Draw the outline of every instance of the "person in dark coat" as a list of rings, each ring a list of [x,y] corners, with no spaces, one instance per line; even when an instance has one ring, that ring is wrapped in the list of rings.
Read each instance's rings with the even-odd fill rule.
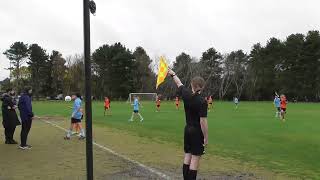
[[[5,130],[5,144],[17,144],[17,143],[13,138],[15,130],[17,125],[20,125],[20,121],[19,120],[15,109],[17,108],[16,103],[14,99],[15,93],[12,89],[8,89],[4,95],[3,94],[2,103],[2,111],[3,121],[2,123]]]
[[[24,92],[19,99],[18,107],[20,112],[20,116],[22,125],[21,134],[21,143],[19,147],[20,149],[24,150],[31,149],[31,146],[27,144],[27,139],[31,128],[32,122],[34,115],[32,111],[32,102],[31,98],[32,94],[32,90],[30,87],[26,87],[28,88],[25,88]]]

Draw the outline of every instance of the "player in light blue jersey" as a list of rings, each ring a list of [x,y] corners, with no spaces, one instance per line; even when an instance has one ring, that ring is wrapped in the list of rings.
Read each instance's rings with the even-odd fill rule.
[[[83,128],[82,127],[81,121],[83,117],[82,108],[81,109],[82,102],[80,93],[74,93],[76,94],[72,95],[72,99],[74,100],[74,104],[72,109],[71,122],[70,129],[68,130],[66,135],[64,139],[66,140],[70,140],[72,134],[72,130],[75,128],[79,127],[80,131],[80,138],[78,139],[85,139],[85,133]]]
[[[281,100],[280,100],[279,96],[276,95],[274,99],[274,105],[276,109],[276,113],[275,117],[279,118],[280,116],[281,111],[280,104]]]
[[[236,97],[234,97],[235,109],[238,109],[239,99]]]
[[[131,123],[133,120],[134,116],[138,115],[140,118],[140,122],[142,122],[144,120],[140,113],[139,112],[139,107],[141,104],[139,103],[139,99],[136,95],[134,98],[134,101],[132,105],[133,105],[133,112],[131,118],[129,120]]]

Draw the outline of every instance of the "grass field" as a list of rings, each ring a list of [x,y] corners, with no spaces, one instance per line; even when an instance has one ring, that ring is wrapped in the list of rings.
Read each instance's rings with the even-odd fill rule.
[[[287,114],[286,123],[282,123],[278,119],[274,117],[275,111],[271,102],[241,102],[239,108],[235,111],[233,103],[227,102],[216,102],[214,105],[214,110],[209,113],[208,121],[209,125],[209,144],[206,150],[207,154],[206,157],[217,156],[223,158],[230,159],[254,167],[262,168],[273,173],[281,174],[292,177],[308,179],[310,178],[315,179],[320,178],[320,163],[319,159],[320,145],[319,137],[320,127],[320,104],[289,104]],[[162,142],[161,147],[161,151],[166,151],[167,144],[175,144],[181,148],[181,153],[183,153],[182,148],[183,130],[185,122],[183,109],[175,110],[173,102],[163,102],[161,108],[161,112],[155,112],[155,107],[153,103],[143,102],[141,112],[145,120],[142,124],[138,121],[128,123],[132,111],[130,105],[124,102],[112,102],[111,106],[112,110],[112,116],[103,116],[103,102],[94,102],[93,107],[93,122],[96,127],[116,129],[129,134],[151,140],[151,142],[157,141]],[[34,102],[34,111],[37,116],[54,116],[67,118],[71,115],[68,107],[72,103],[60,102]],[[215,171],[213,164],[211,170]],[[210,163],[207,167],[210,168]]]

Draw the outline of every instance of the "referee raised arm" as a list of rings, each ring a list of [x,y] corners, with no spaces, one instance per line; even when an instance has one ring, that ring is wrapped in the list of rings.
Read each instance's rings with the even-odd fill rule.
[[[204,148],[208,143],[208,136],[207,113],[207,103],[205,99],[201,95],[202,90],[204,89],[205,83],[204,79],[200,77],[194,77],[191,81],[191,89],[189,89],[182,84],[180,80],[173,71],[169,68],[168,75],[169,73],[178,87],[178,94],[182,97],[184,104],[186,123],[184,134],[184,150],[185,154],[183,166],[183,174],[184,180],[196,180],[200,159],[204,152]]]

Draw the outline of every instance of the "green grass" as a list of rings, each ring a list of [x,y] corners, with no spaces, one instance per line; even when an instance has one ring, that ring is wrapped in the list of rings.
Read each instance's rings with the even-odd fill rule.
[[[239,109],[235,111],[233,103],[228,102],[215,102],[214,112],[209,113],[208,121],[209,125],[209,145],[207,149],[208,155],[213,154],[238,160],[263,167],[272,171],[286,174],[290,176],[305,178],[320,178],[320,163],[319,159],[320,149],[320,104],[288,104],[287,123],[283,123],[274,117],[275,111],[271,102],[244,102],[240,103]],[[124,102],[112,102],[112,116],[103,116],[103,102],[94,102],[93,107],[93,123],[100,126],[107,126],[120,129],[125,130],[143,137],[148,137],[153,139],[182,144],[183,130],[185,122],[183,109],[175,110],[174,102],[168,102],[162,103],[161,112],[156,113],[154,103],[144,103],[141,112],[145,120],[143,123],[137,122],[128,123],[132,110],[130,105]],[[36,115],[49,115],[69,117],[71,113],[68,107],[72,103],[58,102],[34,102],[34,110]]]

